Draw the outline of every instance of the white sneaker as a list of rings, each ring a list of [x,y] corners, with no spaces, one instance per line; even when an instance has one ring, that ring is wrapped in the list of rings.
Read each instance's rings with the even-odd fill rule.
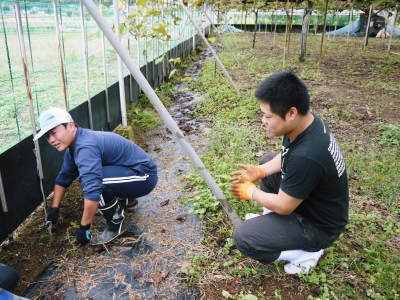
[[[322,249],[316,252],[309,252],[303,251],[305,252],[294,260],[284,266],[284,269],[286,273],[291,275],[298,274],[303,273],[301,274],[306,274],[310,272],[311,268],[315,267],[318,263],[324,252],[324,250]]]
[[[245,220],[248,220],[253,218],[256,217],[261,216],[259,214],[251,213],[247,213],[245,216]]]

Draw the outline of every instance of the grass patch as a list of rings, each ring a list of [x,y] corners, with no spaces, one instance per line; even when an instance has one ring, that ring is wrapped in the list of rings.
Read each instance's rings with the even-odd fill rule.
[[[348,170],[351,193],[349,224],[343,234],[327,251],[326,259],[309,274],[294,282],[282,273],[282,262],[265,266],[245,257],[233,247],[232,226],[227,224],[225,215],[200,176],[194,171],[187,179],[194,188],[194,196],[185,201],[192,203],[192,210],[204,216],[206,235],[203,242],[207,250],[192,256],[192,265],[185,273],[186,279],[193,284],[201,285],[210,295],[219,295],[215,298],[240,299],[244,295],[253,294],[262,299],[287,299],[301,295],[305,299],[398,299],[400,287],[398,279],[399,272],[398,239],[400,228],[398,223],[400,179],[398,173],[400,166],[398,149],[400,132],[398,125],[379,125],[381,121],[373,120],[373,110],[368,107],[367,117],[360,113],[360,107],[374,104],[377,111],[381,110],[382,103],[371,103],[366,95],[378,87],[383,95],[400,89],[394,82],[400,75],[392,66],[398,63],[398,58],[377,57],[380,45],[373,41],[370,52],[360,53],[350,44],[345,44],[345,37],[328,40],[320,70],[315,68],[315,58],[308,58],[305,63],[299,63],[294,53],[286,63],[286,69],[292,69],[308,83],[313,99],[313,110],[325,118],[342,146]],[[257,40],[256,50],[250,49],[251,37],[243,34],[229,34],[226,43],[232,46],[231,51],[225,51],[219,55],[242,90],[238,97],[220,71],[214,72],[214,61],[204,64],[201,78],[192,84],[193,88],[203,92],[205,98],[197,107],[197,116],[212,120],[212,130],[207,137],[211,142],[202,159],[224,192],[228,200],[242,218],[246,212],[260,212],[260,207],[252,201],[243,201],[232,198],[229,192],[230,174],[239,162],[256,164],[259,156],[264,153],[277,152],[280,146],[280,138],[268,138],[261,124],[258,103],[253,97],[254,89],[260,80],[274,72],[282,70],[282,52],[283,36],[277,36],[275,46],[271,46],[271,39]],[[240,279],[240,283],[235,292],[224,293],[224,283],[218,277]],[[318,53],[318,37],[310,37],[309,55]],[[367,76],[360,68],[364,61],[377,60],[382,67],[367,66]],[[383,86],[382,80],[390,70],[393,78]],[[340,55],[351,54],[351,60]],[[272,287],[265,286],[264,282],[268,282]],[[239,65],[233,57],[240,61]]]

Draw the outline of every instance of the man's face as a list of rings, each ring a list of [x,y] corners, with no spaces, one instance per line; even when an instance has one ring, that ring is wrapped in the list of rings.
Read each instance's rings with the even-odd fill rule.
[[[263,114],[262,121],[262,122],[266,128],[270,133],[273,136],[281,136],[287,134],[290,130],[288,127],[288,122],[284,119],[283,119],[278,115],[272,112],[268,103],[261,102],[260,104],[260,108]]]
[[[59,151],[63,151],[67,149],[73,142],[75,137],[76,129],[75,124],[73,123],[67,123],[66,127],[62,124],[55,127],[46,133],[45,136],[49,144],[55,148]]]

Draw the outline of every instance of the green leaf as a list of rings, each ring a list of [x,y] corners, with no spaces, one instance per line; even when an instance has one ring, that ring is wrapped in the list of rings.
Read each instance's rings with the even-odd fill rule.
[[[142,6],[143,8],[146,4],[147,0],[138,0],[136,3],[137,6]]]
[[[209,37],[208,40],[210,43],[215,43],[216,42],[216,38],[214,37]]]
[[[169,79],[173,77],[173,76],[177,71],[177,69],[173,69],[170,73],[169,75]]]
[[[250,294],[246,295],[245,295],[240,298],[242,300],[258,300],[258,297],[254,295]]]
[[[151,9],[153,10],[148,11],[146,15],[147,16],[157,16],[161,15],[161,12],[157,10]]]
[[[181,79],[181,82],[191,82],[193,80],[192,77],[185,77]]]
[[[223,290],[222,293],[222,295],[223,297],[228,299],[232,298],[232,295],[227,291]]]
[[[155,64],[159,64],[160,63],[165,59],[165,55],[162,56],[155,60]]]

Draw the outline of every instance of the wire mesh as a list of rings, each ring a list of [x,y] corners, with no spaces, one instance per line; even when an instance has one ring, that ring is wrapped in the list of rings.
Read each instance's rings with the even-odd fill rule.
[[[41,111],[53,106],[64,107],[63,86],[61,82],[60,61],[56,30],[55,13],[52,2],[44,2],[20,0],[29,70],[35,108],[35,116],[39,115]],[[19,53],[17,28],[14,9],[15,1],[3,0],[0,4],[1,21],[0,30],[0,154],[32,133],[30,122],[23,75],[23,69]],[[85,82],[85,58],[81,39],[82,31],[81,26],[79,2],[71,3],[57,3],[57,12],[59,16],[61,41],[64,60],[64,70],[68,108],[72,109],[87,100]],[[103,59],[102,34],[89,13],[85,10],[84,15],[88,53],[89,89],[90,98],[104,90],[104,71],[105,69],[109,86],[118,81],[116,54],[109,42],[105,40],[105,61],[108,68],[104,68]],[[181,8],[175,7],[164,12],[172,14],[167,18],[177,17],[181,20],[167,30],[172,38],[167,41],[151,38],[132,37],[125,34],[121,38],[124,45],[128,45],[129,38],[131,56],[139,61],[140,67],[161,56],[182,41],[187,39],[194,34],[195,30],[187,30],[192,27]],[[102,12],[111,27],[113,23],[113,8],[111,4],[102,6]],[[128,10],[134,7],[133,1],[127,1],[127,6],[121,10],[121,23],[127,16]],[[199,23],[203,23],[203,16],[201,10],[194,9],[193,13]],[[155,15],[146,26],[154,26],[159,20]],[[124,76],[128,75],[128,70],[124,66],[123,71]],[[164,5],[172,6],[166,1]]]

